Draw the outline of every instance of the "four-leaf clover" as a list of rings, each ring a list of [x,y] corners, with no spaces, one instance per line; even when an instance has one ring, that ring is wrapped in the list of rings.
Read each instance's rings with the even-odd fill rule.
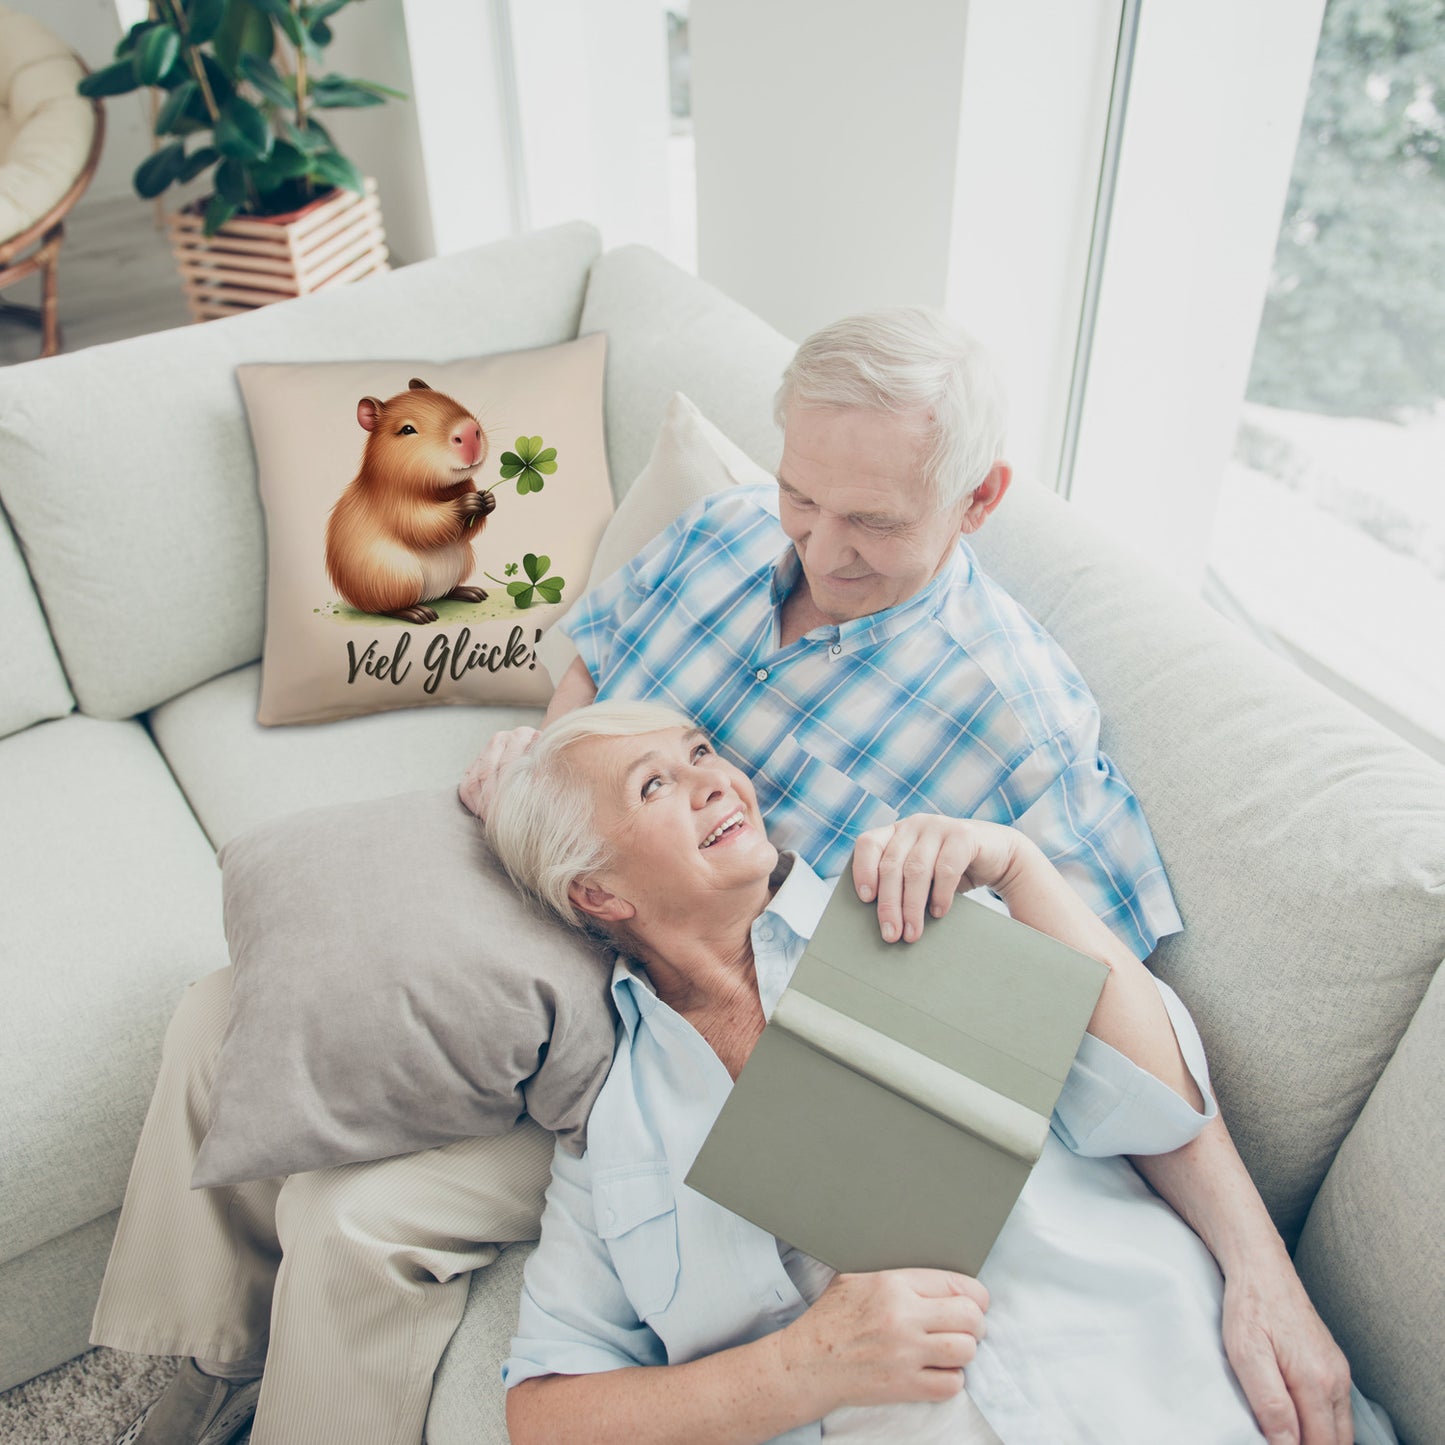
[[[518,570],[518,564],[514,562],[506,565],[504,569],[504,575],[508,577],[514,577]]]
[[[554,446],[543,449],[541,436],[520,436],[515,440],[516,451],[502,452],[500,473],[503,480],[517,477],[517,491],[521,496],[531,492],[540,492],[543,488],[543,476],[555,473],[557,450]]]
[[[529,580],[525,582],[518,580],[505,585],[517,608],[529,608],[537,597],[548,603],[559,603],[565,582],[560,576],[545,576],[551,561],[550,556],[528,553],[523,556],[522,565]],[[506,565],[505,572],[509,577],[518,569],[514,563]],[[491,581],[502,581],[486,573]]]

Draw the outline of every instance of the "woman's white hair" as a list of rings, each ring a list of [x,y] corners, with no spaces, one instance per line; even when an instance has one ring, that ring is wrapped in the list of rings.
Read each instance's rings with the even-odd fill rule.
[[[906,414],[921,412],[927,419],[924,437],[929,446],[922,475],[935,504],[943,509],[971,494],[1003,455],[1006,413],[1003,391],[987,352],[976,340],[939,313],[916,307],[883,310],[845,318],[805,338],[785,372],[774,402],[775,421],[782,427],[792,407],[859,408]]]
[[[665,705],[642,701],[609,701],[580,708],[548,725],[525,753],[499,771],[486,823],[487,838],[515,885],[573,926],[600,933],[596,925],[573,905],[568,893],[570,885],[608,866],[609,848],[596,830],[593,788],[569,763],[567,754],[576,744],[593,737],[635,736],[679,727],[692,729],[692,721]]]

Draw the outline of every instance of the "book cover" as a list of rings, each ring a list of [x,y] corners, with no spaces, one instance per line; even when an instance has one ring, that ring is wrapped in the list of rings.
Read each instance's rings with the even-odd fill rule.
[[[1106,965],[967,897],[959,898],[944,919],[928,919],[920,939],[908,945],[883,943],[874,906],[861,902],[846,875],[686,1179],[688,1185],[841,1272],[927,1265],[976,1275],[1043,1148],[1052,1112],[1108,974]]]

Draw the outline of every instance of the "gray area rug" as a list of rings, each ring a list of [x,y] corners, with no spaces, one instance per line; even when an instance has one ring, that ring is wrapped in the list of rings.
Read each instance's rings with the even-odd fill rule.
[[[144,1405],[161,1393],[175,1372],[178,1361],[162,1357],[132,1355],[105,1349],[96,1349],[0,1395],[0,1445],[109,1445]]]

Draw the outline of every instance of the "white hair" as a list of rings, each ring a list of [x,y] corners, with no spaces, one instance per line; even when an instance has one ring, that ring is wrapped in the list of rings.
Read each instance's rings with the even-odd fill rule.
[[[499,771],[486,823],[488,840],[517,887],[572,925],[608,937],[569,898],[570,885],[608,866],[611,854],[595,823],[594,793],[566,758],[570,749],[588,738],[640,735],[675,728],[692,729],[691,720],[665,705],[643,701],[610,701],[582,707],[549,724],[528,750]]]
[[[972,493],[1003,455],[1006,412],[1004,394],[989,356],[980,343],[939,313],[915,307],[878,311],[845,318],[805,338],[785,372],[774,402],[775,421],[782,427],[792,407],[867,409],[905,414],[922,412],[926,418],[924,438],[929,445],[922,477],[937,507],[949,507]]]

